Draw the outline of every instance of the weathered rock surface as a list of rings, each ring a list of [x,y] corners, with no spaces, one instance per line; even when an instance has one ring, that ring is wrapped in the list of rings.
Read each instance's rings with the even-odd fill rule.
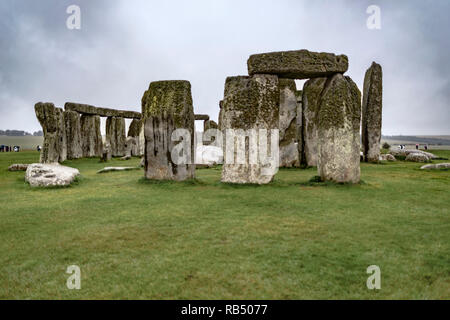
[[[345,73],[348,68],[348,58],[344,55],[337,55],[330,53],[323,53],[311,52],[307,50],[296,50],[292,51],[286,51],[257,54],[251,55],[247,61],[248,71],[249,75],[260,74],[272,74],[277,75],[283,78],[298,79],[304,79],[330,76],[336,73]]]
[[[47,164],[38,163],[34,163],[29,165],[26,171],[25,180],[33,187],[65,186],[67,186],[71,184],[79,174],[78,169],[73,168],[61,165],[57,163]]]
[[[396,161],[396,158],[391,154],[381,154],[379,157],[379,161]]]
[[[304,152],[303,151],[304,146],[303,127],[303,91],[301,90],[297,90],[296,92],[297,108],[296,114],[297,114],[296,118],[297,142],[297,151],[299,159],[299,165],[303,164],[302,163],[303,156]]]
[[[26,171],[28,167],[28,164],[13,164],[8,167],[9,172],[10,171]]]
[[[103,117],[115,117],[128,118],[132,118],[141,119],[141,113],[132,111],[124,110],[118,110],[106,108],[101,108],[86,104],[82,104],[70,102],[65,102],[65,111],[75,111],[82,114],[91,115],[97,115]]]
[[[77,112],[73,111],[64,111],[63,115],[65,127],[66,136],[67,152],[67,159],[77,159],[83,156],[81,136],[81,129],[80,116]]]
[[[279,118],[279,152],[280,154],[279,167],[298,167],[300,164],[300,159],[297,146],[298,142],[297,125],[297,113],[298,109],[296,91],[296,85],[294,80],[288,79],[279,79],[280,95]]]
[[[301,161],[304,166],[317,166],[318,160],[318,143],[319,139],[318,134],[318,117],[320,106],[320,101],[321,95],[324,90],[327,78],[314,78],[316,79],[311,79],[305,82],[303,89],[302,105],[303,111],[302,119],[303,137],[303,153],[301,156]]]
[[[195,135],[193,105],[191,91],[191,86],[189,81],[176,80],[172,81],[159,81],[150,83],[149,89],[144,94],[142,98],[142,112],[144,121],[145,149],[145,177],[148,179],[163,180],[177,180],[179,181],[195,177],[194,148],[194,133]],[[172,133],[177,129],[186,129],[189,137],[186,141],[172,141]],[[178,149],[187,145],[187,150],[181,150],[178,156],[183,151],[180,158],[172,158],[173,153],[175,147]],[[180,163],[183,156],[185,157],[184,163]]]
[[[204,131],[206,131],[210,129],[218,129],[218,124],[213,120],[208,120],[204,121]]]
[[[196,148],[196,166],[200,165],[201,164],[213,165],[218,164],[222,164],[223,162],[223,152],[222,148],[217,147],[208,145],[209,146],[202,145],[198,145]]]
[[[206,121],[210,119],[209,115],[203,114],[196,114],[195,113],[194,118],[197,122],[197,120],[201,120]]]
[[[259,129],[265,129],[270,130],[279,128],[279,88],[278,77],[273,75],[256,75],[251,77],[243,76],[229,77],[226,79],[222,112],[222,131],[230,129],[234,129],[235,134],[240,129],[244,131],[253,129],[257,132],[254,141],[258,141],[259,137]],[[276,171],[272,170],[272,164],[259,161],[250,161],[250,148],[258,148],[253,144],[245,142],[244,138],[232,140],[227,137],[225,137],[225,142],[234,148],[227,147],[224,156],[224,163],[222,171],[222,182],[233,183],[242,183],[265,184],[271,182]],[[238,158],[238,151],[245,149],[243,160]],[[279,154],[275,160],[277,167]],[[272,137],[268,137],[268,145]],[[260,155],[257,150],[257,155]]]
[[[140,167],[106,167],[102,169],[96,172],[99,173],[103,173],[117,171],[125,171],[136,170],[140,170]]]
[[[116,157],[120,157],[125,155],[125,139],[126,141],[125,132],[125,119],[120,117],[108,117],[106,123],[106,142],[110,145],[111,151],[112,156]]]
[[[361,109],[361,94],[355,83],[351,79],[340,74],[336,74],[328,80],[321,95],[318,116],[318,131],[319,142],[318,173],[323,181],[332,181],[340,183],[358,183],[360,180],[360,131]]]
[[[218,125],[215,121],[211,120],[206,120],[205,122],[204,120],[203,133],[211,129],[218,129]],[[204,146],[213,144],[215,141],[216,136],[212,136],[208,138],[211,141],[205,141],[206,139],[202,141]],[[202,136],[203,138],[203,135]]]
[[[223,115],[223,100],[220,100],[219,103],[219,107],[220,111],[219,109],[218,122],[218,129],[221,130],[222,130],[222,125],[223,119],[222,121]]]
[[[414,162],[431,162],[431,159],[426,155],[422,153],[410,153],[406,156],[405,160],[407,161]]]
[[[53,103],[44,103],[40,102],[35,105],[35,112],[38,120],[43,128],[44,140],[40,156],[40,163],[51,163],[64,161],[66,157],[65,135],[63,115],[62,110],[55,107]]]
[[[380,154],[380,148],[382,121],[382,69],[380,65],[374,62],[366,72],[364,80],[362,112],[362,141],[364,156],[364,160],[367,162],[378,162]]]
[[[426,170],[445,170],[450,169],[450,163],[440,163],[436,164],[432,164],[424,165],[419,169]]]
[[[80,120],[83,157],[101,157],[103,152],[103,145],[102,138],[100,130],[100,117],[96,115],[92,115],[82,114]]]
[[[145,140],[143,128],[143,124],[142,120],[134,119],[130,124],[128,132],[128,136],[126,140],[126,155],[137,156],[143,156],[145,147]]]

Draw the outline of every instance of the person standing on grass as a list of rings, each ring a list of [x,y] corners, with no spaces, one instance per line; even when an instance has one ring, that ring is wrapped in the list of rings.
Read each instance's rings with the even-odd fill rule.
[[[419,148],[419,144],[416,144],[416,150],[420,149]]]
[[[425,150],[428,150],[428,146],[426,144],[424,147]]]

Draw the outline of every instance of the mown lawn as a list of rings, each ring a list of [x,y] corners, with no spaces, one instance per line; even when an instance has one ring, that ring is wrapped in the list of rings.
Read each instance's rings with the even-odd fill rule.
[[[159,183],[143,181],[143,170],[96,174],[104,165],[93,159],[69,161],[65,164],[80,169],[82,177],[73,187],[54,189],[32,189],[24,181],[24,172],[8,172],[7,167],[13,163],[38,162],[38,152],[0,153],[0,298],[5,299],[145,299],[446,299],[450,297],[450,171],[419,171],[420,164],[401,162],[376,165],[362,164],[362,184],[356,186],[307,183],[316,173],[315,169],[281,169],[272,184],[264,186],[244,186],[220,184],[220,169],[198,169],[196,181],[177,183]],[[69,290],[66,286],[66,267],[77,264],[81,269],[81,290]],[[381,290],[367,290],[367,267],[374,264],[381,268]],[[140,160],[136,158],[126,162],[115,160],[107,165],[137,165]],[[432,151],[449,159],[450,151]]]

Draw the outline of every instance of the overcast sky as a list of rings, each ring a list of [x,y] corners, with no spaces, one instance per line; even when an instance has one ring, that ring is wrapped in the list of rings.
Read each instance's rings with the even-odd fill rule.
[[[87,103],[98,106],[141,111],[141,97],[151,81],[182,79],[191,81],[195,113],[207,113],[216,121],[226,76],[247,74],[246,62],[250,53],[302,49],[346,54],[349,58],[348,75],[362,88],[364,73],[374,60],[383,66],[383,134],[450,134],[450,18],[450,0],[389,0],[385,1],[317,0],[268,1],[222,0],[185,1],[95,0],[83,1],[67,0],[0,0],[0,129],[15,129],[33,131],[41,129],[34,113],[34,104],[39,101],[48,101],[62,107],[66,101]],[[81,30],[70,30],[66,27],[67,7],[74,4],[81,8]],[[365,22],[369,16],[365,9],[373,3],[381,8],[381,30],[369,30]]]

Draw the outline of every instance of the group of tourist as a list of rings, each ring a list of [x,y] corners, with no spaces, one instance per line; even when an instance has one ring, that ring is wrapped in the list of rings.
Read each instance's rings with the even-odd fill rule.
[[[20,150],[20,146],[15,146],[11,147],[13,146],[4,145],[0,145],[0,152],[19,152]]]
[[[404,149],[406,148],[406,145],[399,145],[399,149],[403,150]],[[418,150],[420,146],[421,145],[417,144],[415,146],[416,150]],[[424,147],[425,150],[428,150],[428,145],[425,144]]]

